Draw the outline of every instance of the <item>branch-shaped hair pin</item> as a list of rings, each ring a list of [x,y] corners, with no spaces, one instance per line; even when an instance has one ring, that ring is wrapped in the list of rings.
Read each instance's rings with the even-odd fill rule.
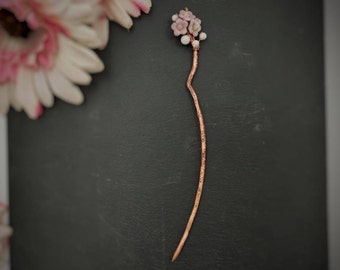
[[[200,41],[207,39],[207,33],[201,32],[201,20],[195,16],[192,12],[186,8],[178,13],[180,14],[175,14],[171,17],[173,22],[171,26],[175,36],[181,36],[181,44],[186,45],[191,44],[193,49],[193,58],[192,67],[189,74],[186,85],[193,99],[199,124],[201,144],[201,161],[198,186],[194,202],[194,205],[182,237],[172,257],[172,262],[175,261],[183,248],[188,236],[195,218],[199,205],[203,188],[206,164],[206,137],[204,121],[197,95],[192,85],[192,81],[198,66],[198,54],[200,47]]]

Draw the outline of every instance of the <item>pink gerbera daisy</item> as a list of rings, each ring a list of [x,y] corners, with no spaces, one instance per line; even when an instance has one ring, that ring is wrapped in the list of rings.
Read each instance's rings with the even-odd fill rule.
[[[54,96],[73,104],[81,104],[83,100],[83,94],[75,84],[89,84],[91,80],[89,73],[100,72],[104,67],[102,62],[90,48],[96,48],[101,46],[96,33],[89,21],[89,16],[96,1],[61,0],[57,1],[33,0],[0,0],[0,112],[7,113],[10,104],[18,111],[23,109],[31,119],[36,119],[42,114],[42,106],[51,107],[54,102]]]
[[[131,17],[139,17],[142,12],[149,13],[151,5],[151,0],[15,0],[0,0],[0,113],[6,114],[9,109],[10,105],[18,111],[24,110],[30,118],[35,119],[41,115],[43,106],[48,107],[53,105],[55,96],[69,103],[77,105],[83,102],[83,94],[75,84],[86,85],[90,83],[91,79],[90,73],[94,73],[102,71],[104,67],[103,63],[91,49],[96,48],[103,49],[107,44],[109,32],[109,23],[107,17],[127,28],[131,27],[133,23]]]

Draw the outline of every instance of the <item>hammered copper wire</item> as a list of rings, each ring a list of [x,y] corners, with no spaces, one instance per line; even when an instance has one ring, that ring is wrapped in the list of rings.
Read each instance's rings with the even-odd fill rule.
[[[185,229],[181,239],[174,253],[172,258],[172,262],[176,260],[180,253],[186,241],[197,213],[202,193],[204,181],[205,172],[206,164],[206,137],[204,121],[202,113],[197,95],[192,85],[192,81],[198,66],[198,55],[199,47],[193,49],[193,58],[192,67],[188,77],[186,85],[193,99],[196,110],[198,120],[199,124],[201,144],[201,163],[200,168],[199,181],[197,190],[192,211],[189,218]],[[190,39],[193,39],[192,35]]]

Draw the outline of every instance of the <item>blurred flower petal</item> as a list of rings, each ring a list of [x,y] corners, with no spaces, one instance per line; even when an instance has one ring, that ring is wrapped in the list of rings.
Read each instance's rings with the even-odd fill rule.
[[[141,11],[145,13],[149,13],[152,4],[150,0],[103,0],[102,2],[105,10],[109,19],[114,21],[128,29],[132,28],[133,22],[130,16],[134,17],[138,17],[141,15]]]
[[[74,83],[81,85],[89,85],[92,79],[90,75],[82,69],[77,66],[71,62],[66,59],[68,58],[63,58],[59,57],[58,59],[57,57],[56,64],[59,71],[66,77],[71,81]]]
[[[40,104],[34,88],[33,81],[32,72],[29,70],[25,68],[20,68],[18,72],[17,85],[16,84],[17,92],[17,96],[18,100],[22,105],[24,110],[31,119],[37,119],[39,116],[37,112],[37,108],[38,109]]]
[[[34,80],[36,93],[38,97],[42,104],[46,107],[52,107],[54,103],[54,98],[52,93],[49,87],[46,76],[43,70],[39,70],[34,73]]]
[[[84,98],[82,93],[79,88],[73,84],[61,74],[59,70],[58,71],[56,67],[46,73],[49,81],[50,86],[55,96],[67,102],[75,105],[79,105],[83,102]]]

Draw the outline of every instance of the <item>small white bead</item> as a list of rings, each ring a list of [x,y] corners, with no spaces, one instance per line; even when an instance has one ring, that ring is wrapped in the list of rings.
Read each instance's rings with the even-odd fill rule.
[[[205,32],[201,32],[199,36],[199,39],[202,40],[206,40],[207,38],[207,34]]]
[[[188,45],[190,42],[190,37],[187,35],[183,35],[181,38],[181,43],[184,45]]]
[[[192,42],[192,46],[195,48],[199,47],[200,43],[198,40],[195,40]]]
[[[178,14],[174,14],[173,16],[172,14],[172,21],[176,21],[178,18]]]

